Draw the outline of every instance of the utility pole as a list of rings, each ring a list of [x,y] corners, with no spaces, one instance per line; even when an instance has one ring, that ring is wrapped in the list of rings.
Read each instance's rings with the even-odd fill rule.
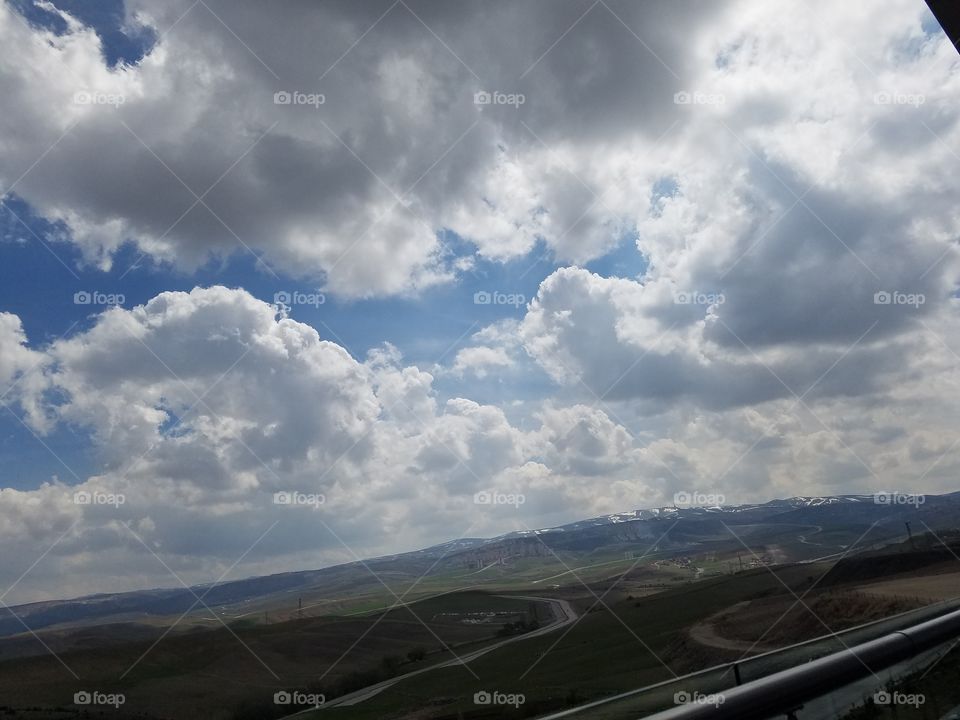
[[[302,597],[298,599],[298,618],[302,618]]]
[[[916,551],[916,548],[912,534],[910,525],[910,521],[906,521],[905,524],[909,539],[910,544],[912,549]]]

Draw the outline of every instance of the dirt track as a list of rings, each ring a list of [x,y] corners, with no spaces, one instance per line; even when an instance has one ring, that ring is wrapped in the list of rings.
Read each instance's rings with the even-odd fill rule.
[[[748,605],[748,601],[742,601],[723,610],[692,626],[689,631],[689,636],[701,645],[744,653],[751,652],[755,654],[768,651],[774,648],[759,644],[755,644],[749,641],[726,638],[718,634],[715,624],[715,621],[722,617],[737,611]]]

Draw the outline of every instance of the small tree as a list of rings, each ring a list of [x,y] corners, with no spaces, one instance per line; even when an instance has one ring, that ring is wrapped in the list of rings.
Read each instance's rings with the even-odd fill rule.
[[[390,655],[382,658],[381,663],[381,667],[387,674],[392,675],[396,674],[402,661],[401,657],[394,655]]]

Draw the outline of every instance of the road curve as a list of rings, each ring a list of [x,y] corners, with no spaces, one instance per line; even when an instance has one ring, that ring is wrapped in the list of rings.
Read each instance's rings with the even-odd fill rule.
[[[319,708],[311,707],[281,718],[283,720],[330,707],[354,705],[364,701],[403,680],[442,668],[469,663],[486,654],[509,644],[526,640],[546,634],[576,622],[578,615],[567,600],[534,596],[510,595],[500,595],[502,597],[547,603],[551,606],[555,619],[550,623],[536,630],[519,635],[513,636],[451,659],[392,678],[344,695],[329,701]]]
[[[823,527],[818,525],[814,525],[810,527],[816,528],[815,532],[814,532],[809,535],[800,534],[798,537],[799,542],[809,545],[823,546],[823,544],[809,541],[810,536],[819,534],[823,532]]]
[[[718,633],[715,622],[721,618],[732,613],[743,609],[749,605],[749,601],[742,601],[721,610],[689,628],[688,633],[690,638],[701,645],[720,649],[746,653],[752,652],[756,654],[769,651],[776,648],[748,641],[724,637]]]

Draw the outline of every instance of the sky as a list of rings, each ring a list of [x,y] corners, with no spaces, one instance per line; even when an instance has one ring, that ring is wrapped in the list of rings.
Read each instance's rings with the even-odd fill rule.
[[[0,483],[1,601],[12,603],[314,568],[466,537],[483,537],[644,507],[672,505],[678,492],[732,505],[799,495],[955,491],[960,459],[957,425],[960,58],[922,1],[773,3],[766,0],[602,0],[293,2],[134,0],[95,3],[6,0],[0,8]]]

